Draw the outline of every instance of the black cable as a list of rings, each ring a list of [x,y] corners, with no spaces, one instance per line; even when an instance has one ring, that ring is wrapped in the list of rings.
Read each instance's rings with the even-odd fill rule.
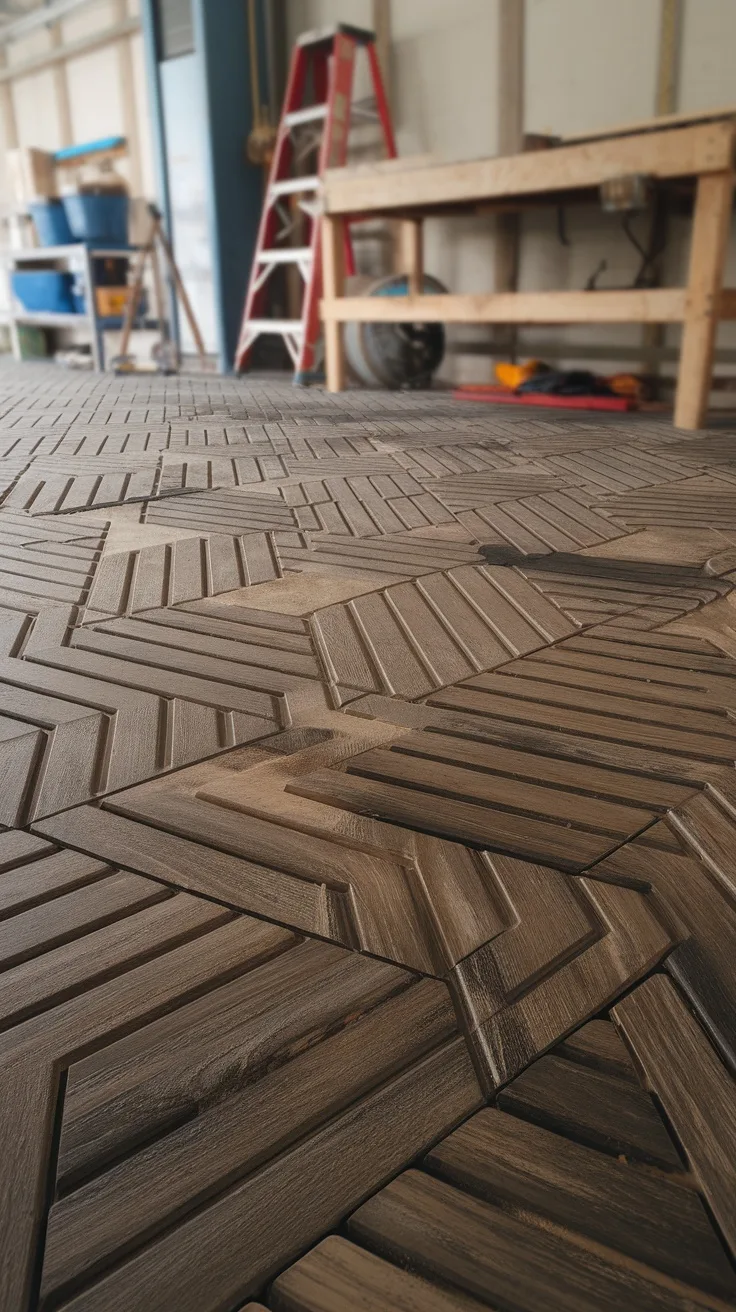
[[[557,206],[557,233],[559,242],[564,246],[569,247],[571,243],[567,231],[566,213],[563,205]]]
[[[587,281],[585,287],[585,291],[591,291],[598,290],[597,285],[597,281],[601,274],[607,270],[608,266],[606,259],[602,259]]]
[[[634,279],[632,286],[637,288],[655,285],[656,279],[656,270],[654,266],[666,248],[666,237],[663,233],[658,244],[651,242],[648,250],[643,246],[631,228],[631,216],[626,212],[622,217],[622,228],[624,233],[641,257],[641,263]]]

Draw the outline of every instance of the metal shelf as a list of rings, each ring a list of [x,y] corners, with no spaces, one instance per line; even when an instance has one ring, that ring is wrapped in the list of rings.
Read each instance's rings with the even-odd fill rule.
[[[23,311],[19,313],[13,313],[12,317],[15,323],[45,327],[57,327],[62,328],[66,327],[87,326],[92,322],[91,316],[85,313],[45,312],[37,312]]]
[[[87,253],[92,257],[116,257],[120,258],[134,254],[139,248],[135,246],[117,247],[113,248],[105,247],[88,247],[85,242],[64,245],[33,248],[16,251],[9,251],[5,253],[5,259],[10,263],[23,263],[28,262],[37,263],[65,258],[75,253]]]
[[[130,258],[139,250],[138,246],[115,247],[89,246],[84,242],[55,246],[34,248],[26,250],[5,252],[2,260],[7,280],[10,309],[8,319],[14,356],[21,359],[17,328],[22,325],[53,329],[82,329],[90,343],[95,370],[103,370],[105,366],[104,330],[116,328],[123,322],[117,318],[103,317],[97,313],[92,262],[94,258]],[[85,305],[89,308],[83,313],[33,312],[16,307],[17,301],[12,290],[11,273],[17,266],[53,264],[77,256],[83,277]]]

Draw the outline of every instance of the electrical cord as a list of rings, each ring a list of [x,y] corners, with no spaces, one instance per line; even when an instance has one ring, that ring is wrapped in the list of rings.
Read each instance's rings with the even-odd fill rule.
[[[641,257],[641,263],[634,279],[632,286],[636,288],[655,286],[657,278],[656,262],[664,252],[666,245],[666,237],[663,233],[658,242],[651,241],[648,251],[641,243],[631,227],[631,216],[626,212],[622,217],[622,230]]]

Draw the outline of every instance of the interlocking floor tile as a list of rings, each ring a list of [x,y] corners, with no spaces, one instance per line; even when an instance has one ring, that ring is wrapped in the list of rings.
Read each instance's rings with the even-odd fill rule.
[[[673,1309],[733,1305],[736,1281],[716,1228],[732,1210],[724,1205],[734,1148],[732,1127],[717,1116],[729,1099],[727,1077],[677,993],[661,974],[635,989],[607,1018],[586,1024],[550,1055],[541,1058],[501,1092],[495,1106],[481,1110],[429,1151],[416,1168],[402,1174],[352,1215],[341,1235],[327,1238],[275,1280],[267,1306],[278,1309],[422,1307],[430,1312],[475,1312],[489,1306],[511,1306],[525,1311],[599,1308]],[[693,1061],[713,1101],[713,1112],[694,1133],[686,1102],[693,1083]],[[629,1043],[645,1080],[643,1086],[620,1035]],[[656,1059],[663,1045],[671,1058],[663,1070]]]
[[[119,377],[0,362],[0,1308],[9,1312],[264,1312],[409,1312],[688,1310],[734,1306],[736,1009],[736,609],[736,436],[727,429],[685,438],[664,415],[543,415],[452,401],[443,391],[327,394],[274,377]]]

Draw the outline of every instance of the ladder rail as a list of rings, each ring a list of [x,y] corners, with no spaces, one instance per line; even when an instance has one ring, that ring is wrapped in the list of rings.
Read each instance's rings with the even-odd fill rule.
[[[323,176],[326,168],[342,166],[346,161],[349,126],[349,115],[356,47],[355,39],[340,32],[335,38],[329,59],[327,112],[318,163],[318,175]],[[305,291],[303,314],[305,326],[296,378],[298,382],[306,382],[315,368],[316,342],[319,335],[319,306],[322,284],[322,258],[321,225],[317,220],[312,226],[312,277]]]
[[[307,60],[304,48],[297,45],[293,48],[284,100],[284,105],[270,167],[256,241],[243,316],[242,326],[235,359],[236,368],[241,368],[248,347],[245,343],[247,322],[255,317],[262,301],[263,283],[258,283],[258,254],[269,246],[275,234],[278,217],[273,206],[268,203],[271,185],[277,180],[280,167],[288,163],[288,154],[291,149],[290,129],[285,121],[285,111],[296,106],[299,98],[303,95],[307,71]]]
[[[385,85],[375,42],[369,42],[366,47],[370,71],[375,93],[377,110],[383,133],[388,158],[396,158],[397,152],[392,120]]]
[[[293,50],[280,122],[268,178],[235,360],[236,369],[243,369],[254,341],[262,334],[274,333],[282,337],[294,365],[296,382],[311,382],[321,355],[319,307],[322,293],[321,180],[326,169],[346,164],[353,105],[352,98],[357,50],[365,46],[376,109],[387,157],[394,158],[396,149],[388,101],[372,33],[339,25],[328,33],[310,34],[299,39]],[[262,317],[266,284],[275,267],[297,266],[303,283],[300,320],[269,319]],[[304,126],[316,145],[319,141],[316,174],[290,177],[290,170],[300,161],[299,139],[291,132]],[[286,246],[277,244],[304,221],[287,208],[289,197],[299,197],[298,208],[309,220],[308,245]],[[349,225],[345,225],[345,265],[348,276],[356,271]],[[310,70],[315,104],[302,105]],[[322,125],[321,136],[307,125]]]

